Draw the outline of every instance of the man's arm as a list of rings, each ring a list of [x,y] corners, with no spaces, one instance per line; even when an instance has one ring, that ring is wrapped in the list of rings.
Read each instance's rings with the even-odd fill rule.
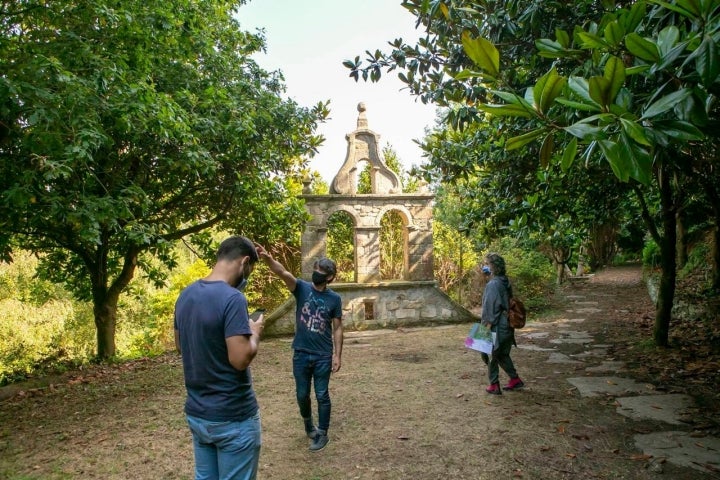
[[[343,342],[343,328],[342,319],[338,318],[334,318],[332,322],[333,324],[333,338],[334,350],[332,360],[332,371],[337,372],[341,369],[341,361]]]
[[[176,329],[174,329],[174,336],[175,346],[178,353],[181,353],[181,348],[180,344],[179,331]]]
[[[273,273],[277,275],[286,285],[288,289],[292,292],[295,290],[296,284],[296,277],[284,267],[281,263],[274,259],[270,253],[262,246],[256,243],[256,250],[260,258],[262,258],[265,263]]]
[[[257,321],[249,320],[252,335],[234,335],[225,339],[228,352],[228,360],[235,369],[241,371],[247,369],[257,353],[261,334],[264,327],[264,315],[261,315]]]

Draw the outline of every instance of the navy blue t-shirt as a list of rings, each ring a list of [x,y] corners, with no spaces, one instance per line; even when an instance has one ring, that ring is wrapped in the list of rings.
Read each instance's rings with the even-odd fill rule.
[[[211,281],[199,280],[185,288],[176,301],[174,327],[179,333],[187,397],[184,411],[189,415],[211,421],[241,421],[251,417],[258,411],[258,405],[253,388],[250,368],[239,372],[230,364],[225,339],[232,336],[252,334],[249,324],[247,301],[244,294],[223,281]]]
[[[327,287],[322,291],[315,290],[311,283],[301,279],[297,279],[293,294],[296,299],[296,323],[295,336],[292,345],[293,349],[329,356],[333,354],[332,322],[334,318],[342,319],[342,303],[340,295]]]

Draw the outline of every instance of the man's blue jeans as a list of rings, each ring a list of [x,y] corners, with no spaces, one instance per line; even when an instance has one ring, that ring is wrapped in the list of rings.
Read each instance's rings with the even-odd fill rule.
[[[242,421],[210,421],[186,415],[187,421],[192,434],[195,459],[195,480],[252,480],[256,479],[261,446],[261,427],[260,416],[259,412],[252,417]]]
[[[301,416],[305,419],[312,416],[310,396],[311,381],[314,385],[315,394],[318,405],[318,429],[327,432],[330,423],[331,403],[328,387],[332,368],[332,357],[295,350],[293,357],[293,372],[296,384],[296,394]]]

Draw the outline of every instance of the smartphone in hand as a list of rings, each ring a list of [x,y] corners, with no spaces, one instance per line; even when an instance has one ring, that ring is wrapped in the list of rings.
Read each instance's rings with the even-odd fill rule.
[[[252,321],[258,321],[259,318],[264,314],[266,310],[264,309],[258,309],[253,312],[249,316]]]

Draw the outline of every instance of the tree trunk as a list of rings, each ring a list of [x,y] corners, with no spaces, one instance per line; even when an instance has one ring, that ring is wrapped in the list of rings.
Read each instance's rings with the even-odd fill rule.
[[[94,306],[94,313],[97,336],[97,360],[105,360],[114,357],[116,352],[115,336],[117,316],[117,299],[113,302],[107,299]]]
[[[661,238],[660,246],[661,252],[661,277],[656,306],[655,324],[653,333],[655,344],[666,348],[669,344],[669,328],[674,300],[676,273],[676,215],[670,176],[666,168],[661,167],[658,177],[662,213],[663,230],[664,234]]]
[[[712,283],[711,288],[716,292],[720,292],[720,208],[716,208],[715,223],[713,231],[713,240],[712,244],[713,252],[712,261],[713,259],[712,272]]]
[[[677,267],[681,269],[686,265],[688,258],[688,248],[687,229],[684,222],[682,210],[678,210],[676,217],[677,227],[676,226],[677,238]]]
[[[132,280],[136,266],[139,248],[129,248],[125,253],[124,257],[123,268],[111,284],[108,280],[108,269],[107,250],[102,243],[96,252],[92,262],[88,262],[88,268],[91,273],[93,300],[93,307],[97,336],[97,360],[102,361],[112,358],[116,353],[115,337],[116,329],[118,300],[122,292]]]

